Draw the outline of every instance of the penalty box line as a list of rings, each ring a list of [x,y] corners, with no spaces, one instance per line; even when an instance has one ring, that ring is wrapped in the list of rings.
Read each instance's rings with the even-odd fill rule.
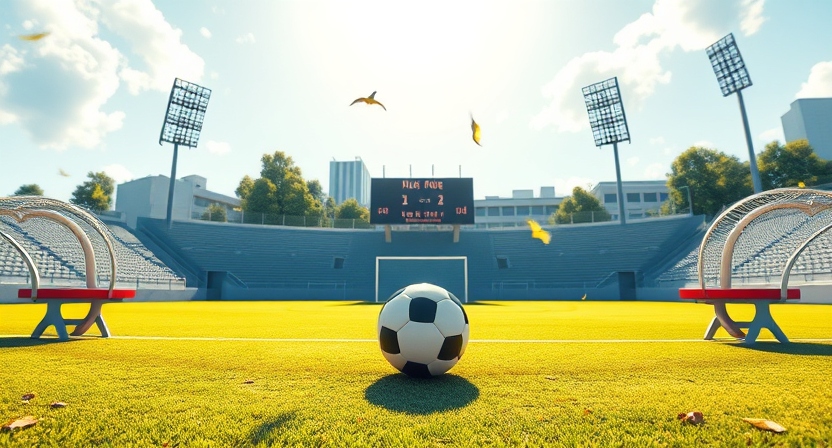
[[[258,338],[236,337],[160,336],[109,336],[108,339],[127,340],[159,340],[182,341],[215,341],[244,342],[288,342],[311,343],[321,342],[336,343],[377,343],[378,339],[344,338]],[[615,343],[679,343],[702,342],[739,342],[733,338],[718,338],[713,340],[697,339],[528,339],[524,340],[504,339],[471,339],[468,343],[526,344],[546,344]],[[832,342],[832,338],[794,338],[790,341],[799,342]],[[31,335],[0,335],[0,338],[29,338]],[[89,336],[75,337],[79,339],[103,339],[99,336],[91,335]],[[776,342],[775,338],[769,339],[756,339],[761,342]],[[52,339],[50,337],[41,339]]]

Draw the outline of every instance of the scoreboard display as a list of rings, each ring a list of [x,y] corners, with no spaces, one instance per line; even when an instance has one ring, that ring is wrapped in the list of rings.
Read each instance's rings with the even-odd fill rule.
[[[474,224],[473,178],[372,178],[371,182],[370,207],[370,224]]]

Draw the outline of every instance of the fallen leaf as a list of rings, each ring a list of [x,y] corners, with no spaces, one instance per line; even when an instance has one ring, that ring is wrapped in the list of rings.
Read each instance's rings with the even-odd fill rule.
[[[553,376],[545,376],[545,379],[555,381],[557,380],[557,378]]]
[[[588,415],[592,413],[593,411],[591,409],[587,408],[586,407],[583,411],[583,415]]]
[[[63,402],[52,402],[50,405],[51,408],[63,408],[67,406],[67,404]]]
[[[2,428],[3,431],[13,431],[16,429],[20,429],[29,427],[35,425],[39,420],[32,416],[25,416],[14,420],[10,421],[3,425]]]
[[[684,423],[689,423],[695,425],[699,424],[704,423],[704,417],[702,413],[698,411],[690,411],[692,412],[678,414],[677,417],[679,419]]]
[[[253,384],[254,382],[254,380],[248,379],[250,380],[246,380],[242,383],[245,384]]]
[[[781,433],[787,431],[784,427],[777,423],[767,419],[747,418],[741,419],[746,422],[759,429],[764,430],[771,431],[777,433]]]
[[[21,398],[22,400],[27,401],[31,400],[31,399],[35,398],[35,394],[33,393],[25,393]]]

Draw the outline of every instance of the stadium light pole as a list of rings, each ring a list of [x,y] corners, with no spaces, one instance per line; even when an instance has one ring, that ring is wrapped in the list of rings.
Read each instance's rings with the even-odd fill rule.
[[[626,224],[623,190],[618,152],[618,142],[625,141],[630,141],[629,131],[619,88],[617,81],[617,76],[604,81],[583,87],[582,90],[596,147],[600,147],[606,144],[612,144],[614,153],[616,174],[619,211],[619,220],[622,225]]]
[[[178,148],[180,144],[192,148],[197,147],[206,109],[211,95],[211,90],[189,82],[176,78],[173,83],[170,94],[166,113],[159,139],[160,146],[164,142],[174,143],[174,148],[167,207],[166,220],[169,229],[172,225],[172,213],[176,176],[176,168],[178,156]]]
[[[724,98],[733,93],[737,94],[749,156],[751,175],[755,193],[763,192],[755,155],[744,102],[741,90],[752,85],[749,75],[732,33],[730,33],[707,48],[707,53]]]

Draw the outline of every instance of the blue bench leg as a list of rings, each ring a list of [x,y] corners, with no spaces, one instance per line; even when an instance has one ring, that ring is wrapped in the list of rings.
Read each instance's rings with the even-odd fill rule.
[[[61,313],[61,308],[62,302],[58,301],[49,301],[47,304],[47,309],[46,314],[36,327],[31,336],[32,339],[36,339],[40,338],[45,330],[50,326],[54,326],[56,330],[59,340],[63,341],[67,341],[69,337],[66,327],[65,321]]]

